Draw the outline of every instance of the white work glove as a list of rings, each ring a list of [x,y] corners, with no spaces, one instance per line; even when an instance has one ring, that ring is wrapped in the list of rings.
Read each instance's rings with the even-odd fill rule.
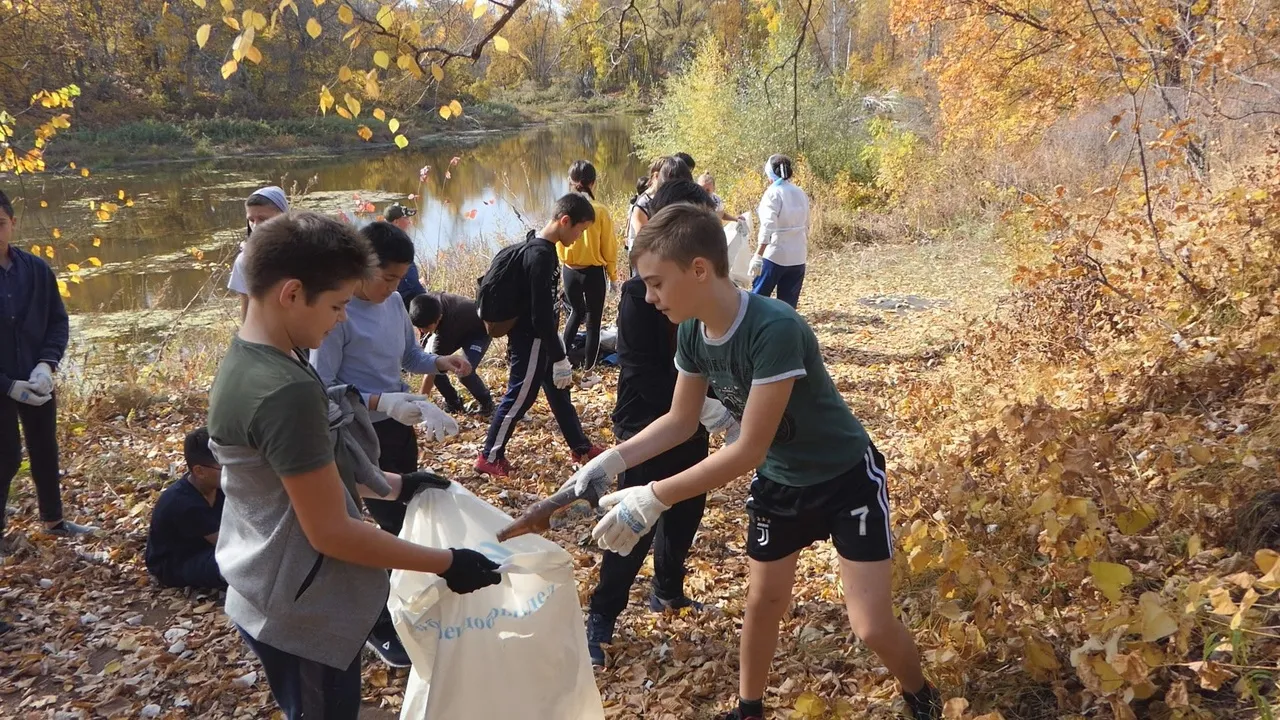
[[[30,382],[24,381],[14,381],[8,393],[9,397],[18,402],[33,406],[40,406],[46,403],[51,399],[51,395],[36,392]]]
[[[653,528],[660,517],[669,507],[657,499],[651,484],[628,488],[610,494],[601,499],[600,507],[609,510],[592,530],[592,536],[601,548],[624,556],[630,553],[640,538]]]
[[[700,422],[710,434],[725,433],[725,445],[731,444],[738,439],[741,431],[740,425],[727,408],[717,399],[708,397],[704,402],[700,416]]]
[[[40,362],[35,367],[31,373],[28,381],[36,393],[40,395],[50,395],[54,388],[53,374],[51,366],[44,362]]]
[[[759,255],[752,255],[749,265],[749,273],[753,278],[758,276],[762,273],[764,258]]]
[[[566,389],[572,384],[572,367],[568,359],[564,358],[552,365],[552,380],[554,385],[560,389]]]
[[[424,425],[430,434],[437,442],[459,433],[459,427],[456,421],[450,415],[439,409],[433,402],[423,399],[412,402],[420,411],[422,418],[420,424]]]
[[[418,394],[404,393],[382,393],[379,398],[377,410],[405,425],[414,425],[423,422],[423,412],[418,403],[423,402],[428,402],[426,397]]]
[[[561,489],[573,487],[577,496],[582,497],[586,494],[589,488],[593,489],[597,499],[603,497],[612,489],[618,475],[627,470],[627,465],[616,449],[610,448],[591,460],[571,476]]]

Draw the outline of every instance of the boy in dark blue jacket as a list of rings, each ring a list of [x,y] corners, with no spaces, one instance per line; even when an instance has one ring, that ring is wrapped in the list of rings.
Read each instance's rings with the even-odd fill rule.
[[[30,471],[36,487],[39,508],[46,532],[60,536],[83,535],[96,529],[64,520],[61,498],[53,375],[65,352],[69,334],[68,317],[60,295],[55,275],[45,261],[15,246],[17,223],[12,204],[4,193],[0,191],[0,394],[0,492],[0,545],[4,537],[5,513],[10,486],[21,464],[23,435],[30,462]]]

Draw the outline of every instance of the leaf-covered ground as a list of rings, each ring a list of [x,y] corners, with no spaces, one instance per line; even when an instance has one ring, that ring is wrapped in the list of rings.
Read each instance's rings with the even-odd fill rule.
[[[0,616],[15,626],[0,642],[0,718],[78,717],[270,718],[275,710],[258,665],[220,612],[221,597],[162,589],[149,579],[141,562],[149,513],[158,492],[181,465],[181,437],[203,418],[201,387],[208,379],[208,366],[186,373],[187,386],[166,393],[114,390],[81,403],[80,417],[64,418],[64,492],[71,517],[103,527],[101,537],[78,543],[59,542],[35,531],[35,498],[26,479],[15,481],[10,526],[19,549],[4,561]],[[970,321],[998,310],[1009,295],[1010,265],[995,243],[978,236],[927,243],[848,248],[812,260],[801,306],[820,338],[833,378],[889,459],[895,530],[911,551],[923,547],[937,494],[937,475],[922,471],[920,441],[930,430],[909,420],[919,385],[940,373],[967,334]],[[610,718],[705,719],[726,708],[736,692],[737,642],[747,590],[743,504],[746,483],[740,480],[713,495],[689,562],[688,594],[708,604],[704,614],[654,615],[646,609],[648,564],[633,590],[633,604],[621,618],[608,670],[596,676]],[[969,717],[965,696],[1010,718],[1083,717],[1063,709],[1089,706],[1078,685],[1032,682],[1024,672],[1024,654],[1060,665],[1070,648],[1019,627],[985,624],[980,632],[972,630],[968,594],[941,601],[937,570],[916,566],[918,551],[898,553],[900,609],[951,701],[948,717]],[[775,717],[892,718],[900,706],[895,682],[848,630],[834,569],[834,552],[828,543],[802,554],[792,609],[785,618],[767,700]],[[560,485],[572,463],[546,406],[540,401],[517,432],[510,453],[516,474],[496,482],[470,470],[486,428],[472,417],[464,420],[461,435],[425,449],[425,462],[512,513]],[[406,676],[365,658],[366,717],[388,719],[397,715]],[[601,381],[573,394],[589,434],[607,444],[615,375],[605,370]],[[598,553],[581,542],[584,527],[558,532],[554,538],[574,553],[583,603],[597,576]],[[501,387],[503,370],[496,349],[483,370],[492,387]],[[905,452],[914,453],[913,472],[894,473]],[[981,672],[966,676],[963,665],[981,660]]]

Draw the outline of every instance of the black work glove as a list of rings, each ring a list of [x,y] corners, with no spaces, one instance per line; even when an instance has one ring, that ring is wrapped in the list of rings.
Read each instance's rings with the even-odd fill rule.
[[[497,571],[499,566],[481,553],[468,549],[456,549],[450,548],[453,558],[449,568],[439,575],[444,578],[449,589],[458,594],[466,594],[489,586],[498,584],[501,580],[501,576]]]
[[[395,500],[401,503],[408,503],[417,493],[426,488],[445,489],[449,488],[452,481],[428,471],[419,470],[401,475],[401,489]]]

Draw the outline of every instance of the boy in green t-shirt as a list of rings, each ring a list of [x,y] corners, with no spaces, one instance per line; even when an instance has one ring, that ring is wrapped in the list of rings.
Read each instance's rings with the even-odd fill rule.
[[[406,501],[419,489],[448,483],[428,473],[384,474],[368,459],[369,450],[331,434],[330,401],[318,376],[298,351],[316,348],[342,318],[354,290],[371,267],[372,247],[349,226],[315,213],[281,214],[257,226],[243,262],[249,298],[245,320],[223,359],[210,392],[208,423],[210,447],[223,470],[224,507],[215,553],[217,565],[229,585],[225,610],[263,665],[271,690],[288,720],[312,719],[357,720],[361,697],[360,650],[388,598],[388,568],[440,574],[452,591],[464,594],[499,582],[498,566],[477,551],[428,548],[398,538],[362,520],[359,497]]]
[[[847,612],[854,630],[898,679],[914,719],[932,720],[941,716],[940,694],[922,675],[919,653],[907,628],[894,616],[891,593],[892,547],[884,461],[826,373],[815,336],[803,318],[783,302],[740,291],[729,279],[725,238],[720,220],[704,209],[685,204],[662,209],[640,230],[631,253],[631,262],[647,286],[646,299],[679,325],[676,358],[679,375],[670,411],[635,436],[589,462],[569,480],[582,494],[589,486],[603,494],[620,473],[684,442],[696,431],[708,386],[741,424],[740,439],[687,470],[665,479],[613,493],[600,500],[607,513],[592,532],[601,547],[626,555],[669,506],[724,485],[755,470],[747,507],[750,580],[740,651],[739,701],[724,720],[763,719],[763,695],[783,613],[790,603],[799,551],[830,536],[838,552]]]

